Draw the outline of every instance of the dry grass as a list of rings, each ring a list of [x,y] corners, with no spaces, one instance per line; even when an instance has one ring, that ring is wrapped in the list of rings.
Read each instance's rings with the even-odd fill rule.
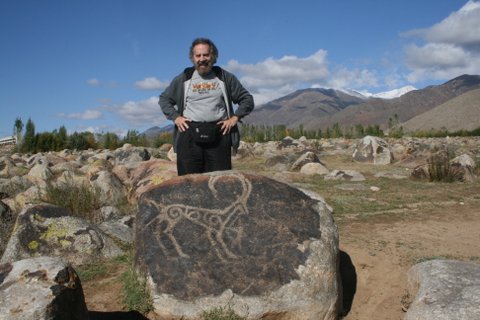
[[[321,195],[334,210],[335,216],[365,217],[386,214],[390,215],[407,214],[417,212],[433,212],[440,206],[450,206],[465,203],[480,205],[480,180],[469,183],[459,182],[447,183],[443,182],[415,181],[408,178],[397,179],[374,176],[379,172],[389,173],[408,177],[411,170],[394,164],[385,166],[369,164],[362,164],[353,162],[350,155],[322,156],[321,160],[330,171],[335,169],[342,170],[354,170],[365,176],[366,180],[359,182],[324,180],[324,176],[307,176],[299,174],[287,175],[290,182],[300,187],[314,191]],[[257,158],[248,160],[244,159],[234,164],[236,169],[250,171],[271,177],[279,173],[275,172],[264,171],[264,159]],[[370,187],[378,187],[380,191],[372,191]]]

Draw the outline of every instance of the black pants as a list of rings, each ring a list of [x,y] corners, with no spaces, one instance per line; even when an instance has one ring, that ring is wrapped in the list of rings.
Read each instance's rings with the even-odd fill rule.
[[[232,168],[231,157],[231,139],[229,134],[225,135],[219,133],[218,138],[215,142],[207,144],[198,144],[194,142],[190,127],[187,131],[178,133],[179,135],[177,145],[177,171],[179,176],[192,173],[200,173],[224,170],[229,170]]]

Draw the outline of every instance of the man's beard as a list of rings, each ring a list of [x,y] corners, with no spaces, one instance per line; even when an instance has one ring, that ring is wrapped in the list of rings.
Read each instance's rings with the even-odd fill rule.
[[[201,75],[205,75],[209,73],[212,69],[212,64],[210,61],[206,61],[204,62],[199,62],[195,63],[195,67],[199,74]]]

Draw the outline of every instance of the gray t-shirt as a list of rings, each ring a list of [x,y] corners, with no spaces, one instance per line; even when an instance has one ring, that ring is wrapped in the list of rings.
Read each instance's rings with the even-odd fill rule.
[[[227,116],[224,98],[222,92],[219,80],[212,71],[208,75],[201,76],[196,70],[192,76],[190,84],[187,91],[186,104],[184,111],[183,116],[195,121],[204,121],[211,122],[226,118]]]

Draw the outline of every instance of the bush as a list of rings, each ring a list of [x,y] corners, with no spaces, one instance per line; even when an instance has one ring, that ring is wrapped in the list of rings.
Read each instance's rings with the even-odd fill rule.
[[[76,184],[72,181],[62,184],[56,184],[49,182],[47,183],[46,192],[46,201],[57,206],[65,208],[69,210],[74,215],[92,222],[95,222],[94,211],[100,208],[101,204],[99,200],[99,191],[85,184]]]
[[[452,182],[457,181],[462,178],[458,176],[458,171],[452,166],[450,162],[451,158],[450,152],[444,151],[437,153],[433,155],[427,160],[429,177],[430,183],[435,181],[440,182]]]

